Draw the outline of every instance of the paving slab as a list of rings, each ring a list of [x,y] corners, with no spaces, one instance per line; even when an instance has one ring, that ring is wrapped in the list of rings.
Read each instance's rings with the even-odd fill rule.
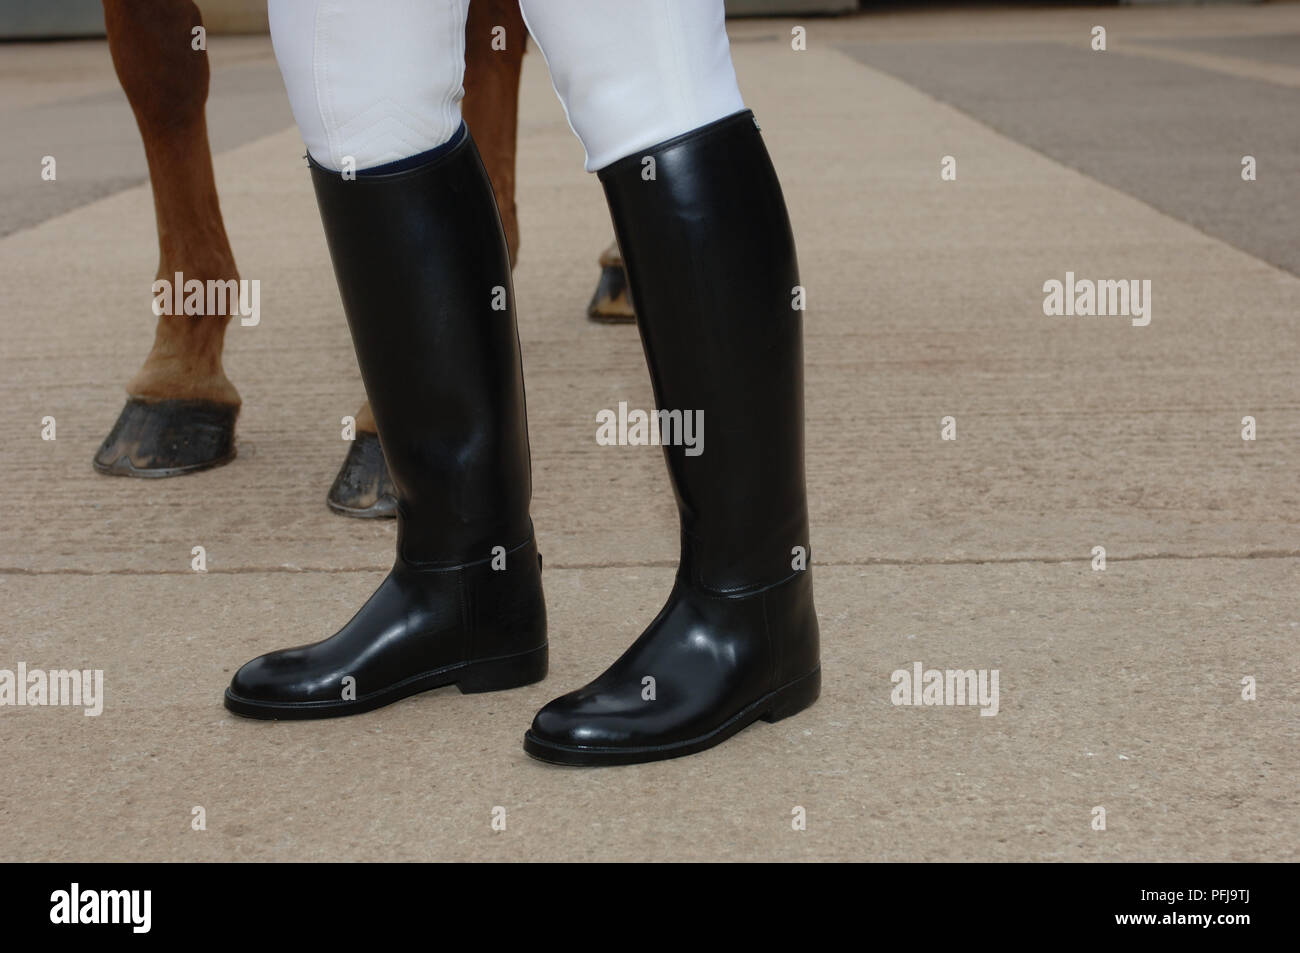
[[[476,697],[443,688],[358,718],[311,722],[249,722],[220,706],[220,692],[239,660],[344,620],[381,577],[376,573],[240,573],[185,576],[0,577],[11,626],[7,648],[36,668],[103,667],[106,702],[97,718],[72,708],[8,708],[1,716],[3,860],[890,860],[1296,860],[1296,835],[1296,569],[1287,560],[1148,560],[1093,570],[1085,563],[823,568],[818,575],[826,679],[822,701],[799,717],[751,727],[722,747],[680,761],[593,771],[544,766],[523,754],[520,738],[533,712],[557,691],[590,678],[636,634],[637,622],[656,610],[671,583],[671,569],[546,570],[552,632],[552,674],[543,684]],[[975,707],[903,707],[891,703],[894,671],[928,666],[1000,670],[998,714],[984,718]],[[1258,700],[1240,699],[1244,676],[1258,677]],[[1106,809],[1106,830],[1091,828],[1097,806]],[[196,806],[204,810],[206,832],[191,829]],[[792,829],[795,808],[805,809],[807,830]],[[490,825],[497,807],[505,808],[506,831]]]

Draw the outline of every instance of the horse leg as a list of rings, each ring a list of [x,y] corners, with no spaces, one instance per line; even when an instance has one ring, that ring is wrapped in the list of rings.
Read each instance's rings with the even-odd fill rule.
[[[461,112],[475,140],[492,183],[506,238],[512,267],[516,264],[520,240],[515,198],[515,182],[519,84],[527,32],[517,0],[477,0],[470,4],[466,28],[466,68],[463,82],[466,93]]]
[[[147,4],[122,0],[103,0],[109,46],[116,72],[135,114],[146,152],[155,207],[160,253],[157,277],[171,282],[178,271],[186,280],[239,279],[219,209],[205,120],[209,73],[206,51],[192,49],[192,29],[202,23],[198,8],[188,0],[160,0]],[[234,429],[241,398],[222,368],[222,350],[229,313],[193,316],[164,314],[157,322],[153,349],[127,386],[128,402],[93,460],[99,472],[148,477],[165,477],[221,465],[234,457]]]
[[[520,240],[515,200],[515,166],[519,80],[527,32],[516,0],[475,0],[470,4],[466,27],[466,65],[462,114],[472,133],[493,185],[512,264],[516,263]],[[327,503],[334,512],[365,518],[395,517],[396,501],[367,401],[356,414],[356,435],[327,497]]]
[[[626,323],[635,321],[635,312],[632,304],[622,257],[616,241],[599,255],[598,263],[602,271],[587,310],[588,319],[602,323]]]
[[[327,504],[335,513],[362,518],[392,518],[396,516],[396,491],[389,476],[377,433],[376,426],[368,401],[364,401],[355,415],[355,434],[343,462],[327,495]]]

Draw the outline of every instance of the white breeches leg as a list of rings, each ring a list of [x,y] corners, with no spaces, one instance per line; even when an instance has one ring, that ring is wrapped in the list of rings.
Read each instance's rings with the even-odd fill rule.
[[[363,170],[420,154],[449,141],[459,127],[468,0],[268,0],[273,43],[296,121],[311,157],[326,168]],[[586,168],[592,172],[620,158],[743,109],[725,32],[723,0],[521,0],[522,13],[550,69],[554,87],[586,152]]]

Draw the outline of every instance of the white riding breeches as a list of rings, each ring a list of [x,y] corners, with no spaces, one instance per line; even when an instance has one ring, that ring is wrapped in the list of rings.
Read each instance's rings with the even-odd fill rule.
[[[357,171],[412,157],[449,141],[459,128],[468,0],[268,0],[273,43],[295,118],[310,155],[322,166],[339,171],[349,158]],[[596,171],[625,156],[744,109],[731,60],[722,0],[520,0],[523,16],[548,65],[554,86],[573,128],[586,150],[586,170]]]

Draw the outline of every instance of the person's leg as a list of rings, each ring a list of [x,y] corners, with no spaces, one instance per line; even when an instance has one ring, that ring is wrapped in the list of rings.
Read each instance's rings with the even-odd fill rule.
[[[744,109],[731,61],[722,0],[520,0],[524,18],[547,63],[553,83],[571,125],[587,150],[586,170],[595,172],[623,157]]]
[[[681,561],[675,585],[663,609],[626,653],[590,684],[543,707],[525,738],[526,751],[544,760],[573,764],[631,763],[688,754],[715,745],[759,718],[776,721],[814,703],[820,687],[818,631],[808,564],[809,536],[803,462],[804,436],[801,310],[796,310],[797,265],[789,221],[779,184],[752,114],[745,110],[732,71],[720,0],[523,0],[524,15],[550,67],[556,89],[606,191],[659,407],[665,452],[681,518]],[[681,420],[703,424],[692,432],[668,423]]]
[[[238,714],[271,718],[308,718],[364,712],[418,691],[453,683],[468,692],[508,688],[539,680],[546,672],[545,611],[529,509],[530,471],[522,375],[513,308],[509,256],[491,184],[459,113],[466,0],[404,0],[377,7],[361,0],[270,0],[275,51],[308,152],[320,212],[365,388],[397,495],[398,540],[395,567],[346,627],[322,642],[261,656],[238,670],[226,695],[226,705]]]
[[[273,46],[295,118],[309,155],[323,168],[339,171],[347,166],[360,171],[409,158],[448,142],[460,127],[467,0],[389,0],[381,6],[361,0],[267,0]]]

